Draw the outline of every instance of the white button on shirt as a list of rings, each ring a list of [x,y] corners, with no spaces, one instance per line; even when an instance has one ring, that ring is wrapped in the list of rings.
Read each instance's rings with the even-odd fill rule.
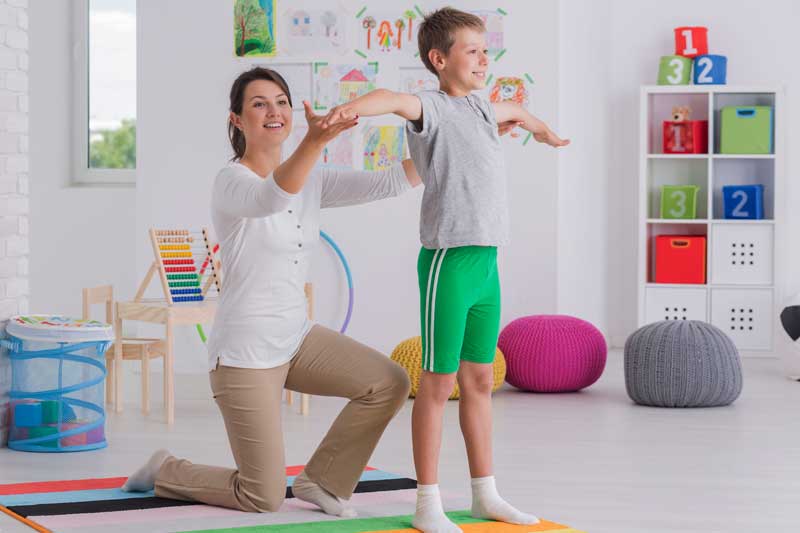
[[[231,163],[218,173],[212,189],[212,223],[220,243],[223,283],[215,321],[208,343],[210,371],[216,366],[218,358],[221,365],[245,368],[272,368],[284,364],[293,357],[312,325],[307,316],[304,286],[309,270],[309,259],[319,240],[319,208],[353,205],[395,196],[411,188],[400,163],[381,173],[323,168],[313,170],[300,194],[290,194],[279,187],[271,175],[263,179],[241,163]]]

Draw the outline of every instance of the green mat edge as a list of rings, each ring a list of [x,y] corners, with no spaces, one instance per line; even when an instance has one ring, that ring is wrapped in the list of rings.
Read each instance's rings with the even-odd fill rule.
[[[200,530],[189,530],[176,533],[267,533],[279,531],[289,533],[295,532],[312,533],[361,533],[384,530],[410,529],[413,515],[400,515],[383,517],[359,518],[344,520],[327,520],[316,522],[307,522],[236,527],[231,528]],[[469,510],[447,512],[446,515],[456,524],[478,523],[491,522],[488,520],[472,518]]]

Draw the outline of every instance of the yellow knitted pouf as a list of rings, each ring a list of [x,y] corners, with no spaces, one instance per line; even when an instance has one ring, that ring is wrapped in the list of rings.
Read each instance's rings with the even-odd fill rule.
[[[405,369],[411,382],[411,389],[409,397],[415,397],[417,392],[422,371],[421,367],[422,345],[420,335],[406,340],[400,343],[393,351],[390,358]],[[494,379],[493,392],[499,389],[504,381],[506,373],[506,364],[504,356],[500,349],[497,348],[493,367]],[[449,399],[459,399],[459,388],[457,382],[454,387],[454,390]]]

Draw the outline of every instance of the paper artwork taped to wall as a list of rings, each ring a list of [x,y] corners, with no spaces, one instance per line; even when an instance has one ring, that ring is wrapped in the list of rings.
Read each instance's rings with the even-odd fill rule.
[[[312,102],[312,93],[311,89],[312,83],[312,68],[310,63],[264,63],[252,63],[250,67],[260,67],[272,69],[279,73],[287,83],[291,91],[292,107],[293,111],[303,111],[303,100]]]
[[[499,8],[495,10],[476,10],[469,12],[476,15],[482,19],[486,28],[485,36],[489,58],[493,61],[497,61],[505,54],[506,50],[504,46],[504,18],[507,14],[507,12]]]
[[[280,32],[281,44],[279,48],[279,54],[283,56],[299,56],[319,53],[323,51],[327,53],[343,54],[349,51],[348,42],[348,32],[354,15],[337,2],[330,2],[317,9],[309,7],[290,7],[281,13],[281,21]]]
[[[275,12],[276,0],[234,0],[234,52],[237,57],[272,57],[276,55]]]
[[[417,36],[418,27],[423,17],[423,11],[417,6],[411,5],[389,10],[383,9],[379,11],[371,8],[364,7],[355,15],[360,27],[357,32],[359,36],[355,50],[355,53],[364,58],[378,58],[389,54],[396,55],[404,55],[409,59],[418,57]]]
[[[525,74],[524,78],[509,76],[497,77],[490,89],[488,97],[491,102],[495,103],[508,101],[513,102],[527,108],[530,103],[530,99],[528,87],[527,83],[532,83],[533,79],[529,74]],[[520,131],[518,127],[510,133],[510,137],[515,138],[520,138]],[[526,136],[525,143],[529,140]]]
[[[363,156],[365,170],[384,170],[401,161],[405,154],[405,145],[404,128],[400,126],[370,126],[365,128],[363,136],[364,142]]]
[[[355,160],[354,155],[356,148],[355,142],[357,137],[355,128],[343,132],[325,146],[322,154],[316,164],[318,166],[342,169],[353,169]],[[290,157],[308,132],[308,126],[304,118],[296,114],[294,118],[292,131],[282,146],[282,160],[284,161]]]
[[[400,77],[399,91],[405,93],[414,94],[423,90],[437,90],[439,86],[438,78],[424,67],[416,68],[401,68],[399,69]]]
[[[374,62],[359,64],[331,64],[323,62],[314,62],[313,67],[313,85],[314,93],[313,106],[315,110],[323,111],[352,100],[369,92],[376,88],[376,79],[378,68],[378,63]]]

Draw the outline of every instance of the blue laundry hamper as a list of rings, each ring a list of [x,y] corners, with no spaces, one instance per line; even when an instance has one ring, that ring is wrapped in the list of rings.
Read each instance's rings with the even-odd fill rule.
[[[7,338],[0,341],[8,349],[12,367],[12,383],[9,395],[11,416],[9,427],[8,447],[15,450],[34,452],[66,452],[99,449],[107,446],[104,429],[105,417],[104,403],[105,355],[113,337],[111,326],[97,321],[72,319],[64,316],[29,315],[11,317],[6,328]]]

